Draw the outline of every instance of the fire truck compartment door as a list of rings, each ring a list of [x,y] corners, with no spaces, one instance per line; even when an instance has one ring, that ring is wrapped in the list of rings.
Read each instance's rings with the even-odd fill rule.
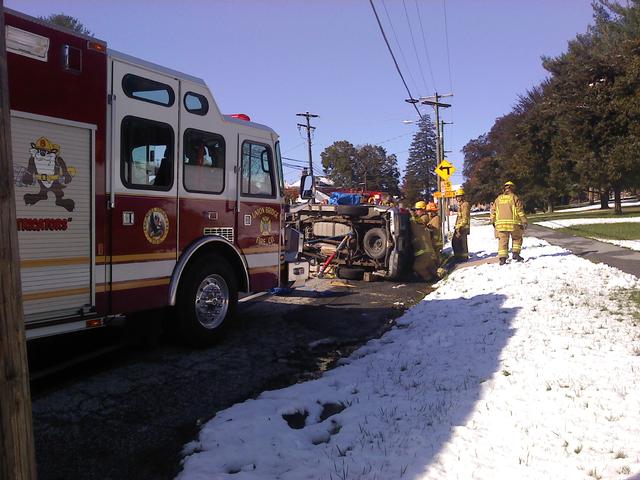
[[[24,313],[26,322],[77,315],[94,305],[94,285],[92,266],[93,197],[92,193],[93,175],[92,166],[93,126],[12,112],[11,124],[15,195]]]

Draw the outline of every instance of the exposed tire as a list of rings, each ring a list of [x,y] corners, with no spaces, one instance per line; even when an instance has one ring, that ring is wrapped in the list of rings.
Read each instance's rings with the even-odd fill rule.
[[[207,255],[199,259],[190,266],[183,276],[183,284],[179,289],[177,301],[177,314],[179,322],[177,326],[178,333],[187,344],[199,348],[210,346],[223,336],[237,308],[238,294],[236,277],[228,263],[221,257],[213,255]]]
[[[369,257],[378,260],[383,258],[386,256],[387,248],[387,233],[381,228],[372,228],[365,233],[363,240],[363,248]]]
[[[352,217],[360,217],[365,216],[369,213],[369,209],[367,206],[355,205],[337,205],[336,212],[338,215]]]
[[[364,269],[360,267],[351,267],[341,266],[337,268],[336,275],[338,278],[352,280],[362,280],[364,276]]]

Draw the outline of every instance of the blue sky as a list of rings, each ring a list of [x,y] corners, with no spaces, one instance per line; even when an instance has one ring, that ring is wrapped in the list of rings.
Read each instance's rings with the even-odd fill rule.
[[[106,0],[4,0],[5,6],[35,16],[62,12],[76,17],[112,48],[205,79],[223,113],[246,113],[255,121],[269,125],[281,135],[283,156],[306,161],[305,131],[298,131],[296,113],[308,111],[321,116],[314,120],[313,154],[315,166],[320,166],[320,151],[340,139],[356,144],[377,143],[396,155],[403,170],[415,126],[402,121],[417,119],[416,111],[403,100],[408,96],[385,45],[368,0]],[[540,55],[556,55],[565,50],[567,41],[585,30],[591,19],[590,0],[373,0],[413,97],[453,92],[452,108],[443,112],[443,120],[455,122],[444,130],[448,159],[459,169],[452,182],[461,183],[462,146],[491,128],[495,118],[509,112],[517,97],[546,77],[540,63]],[[300,172],[286,170],[286,179],[295,180]]]

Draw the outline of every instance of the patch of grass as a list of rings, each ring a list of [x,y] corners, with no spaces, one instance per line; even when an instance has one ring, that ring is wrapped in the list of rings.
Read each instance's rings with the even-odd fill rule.
[[[636,240],[640,239],[640,223],[634,222],[624,222],[620,223],[611,223],[593,224],[575,225],[568,227],[557,229],[561,232],[576,236],[592,237],[619,240]]]
[[[560,211],[552,213],[544,213],[528,215],[529,221],[535,223],[543,221],[567,219],[592,218],[618,218],[628,216],[636,216],[640,215],[640,207],[636,206],[632,207],[623,207],[621,215],[615,215],[613,208],[605,210],[599,210],[601,209],[575,212],[564,212]]]

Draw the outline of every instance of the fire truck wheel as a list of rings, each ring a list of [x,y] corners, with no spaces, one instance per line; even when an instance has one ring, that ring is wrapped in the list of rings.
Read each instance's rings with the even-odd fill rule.
[[[369,213],[369,209],[367,206],[355,205],[338,205],[336,208],[337,215],[352,217],[360,217],[365,216]]]
[[[180,290],[177,304],[179,321],[178,328],[183,339],[191,345],[198,347],[205,347],[212,344],[222,336],[236,310],[238,298],[237,283],[235,276],[231,268],[225,260],[217,256],[210,255],[199,259],[185,272],[184,283]]]
[[[378,260],[383,258],[386,256],[387,248],[387,236],[385,231],[381,228],[372,228],[365,233],[363,240],[363,247],[366,253],[372,258]]]
[[[336,275],[337,277],[342,279],[357,280],[362,280],[364,276],[364,269],[360,267],[352,267],[340,266],[337,268]]]

